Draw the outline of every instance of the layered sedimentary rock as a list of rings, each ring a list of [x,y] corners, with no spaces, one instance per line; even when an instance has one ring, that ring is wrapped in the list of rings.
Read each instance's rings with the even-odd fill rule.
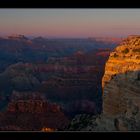
[[[111,49],[107,48],[102,49],[91,51],[93,52],[84,53],[81,51],[77,51],[74,55],[66,57],[54,58],[48,59],[48,61],[43,63],[19,62],[15,64],[9,66],[4,72],[0,74],[0,88],[0,96],[4,90],[3,97],[8,93],[9,98],[13,90],[20,91],[20,92],[35,91],[40,93],[44,93],[48,99],[62,104],[66,111],[71,115],[70,110],[75,113],[79,110],[89,113],[100,112],[101,108],[101,101],[99,104],[99,100],[101,100],[101,91],[99,96],[98,92],[101,86],[101,80],[103,75],[105,62],[109,55]],[[90,107],[86,110],[85,104]],[[83,100],[88,100],[90,101],[87,103]],[[3,103],[4,101],[8,102],[6,99],[3,99]],[[76,105],[77,107],[72,108]],[[80,100],[80,103],[77,101]],[[0,107],[0,109],[4,106]],[[91,108],[93,109],[91,112]]]
[[[103,113],[105,114],[114,116],[119,115],[123,113],[127,110],[128,102],[132,102],[136,104],[140,109],[140,102],[139,104],[140,98],[140,49],[140,36],[130,36],[122,42],[110,55],[105,67],[105,72],[104,76],[102,80],[103,94]]]
[[[77,116],[72,120],[71,124],[68,129],[69,130],[92,131],[135,131],[140,130],[140,36],[130,36],[124,40],[110,55],[105,67],[105,73],[102,80],[103,94],[103,112],[101,115],[97,116],[88,117],[88,115],[83,115]],[[88,122],[84,124],[83,126],[83,122]]]
[[[0,113],[0,130],[9,131],[47,131],[52,130],[54,131],[59,130],[63,130],[69,123],[69,121],[62,111],[60,106],[55,103],[52,103],[48,101],[41,96],[41,94],[39,97],[39,93],[19,92],[14,91],[13,93],[14,95],[13,96],[14,98],[11,97],[11,101],[8,104],[8,106],[5,111]]]

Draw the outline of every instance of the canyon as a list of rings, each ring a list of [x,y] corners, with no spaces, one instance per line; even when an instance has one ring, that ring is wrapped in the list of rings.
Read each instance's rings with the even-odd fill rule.
[[[0,38],[0,64],[1,62],[0,72],[0,130],[4,130],[8,131],[12,130],[17,131],[58,131],[67,129],[72,119],[75,115],[82,114],[97,115],[102,112],[102,93],[101,82],[104,72],[105,65],[110,53],[113,49],[120,41],[119,39],[90,38],[86,39],[48,39],[41,37],[37,37],[31,39],[23,35],[19,35],[15,36],[11,36],[3,38]]]
[[[76,116],[71,123],[70,127],[69,125],[69,130],[90,131],[139,131],[140,129],[140,94],[139,96],[140,90],[140,36],[134,35],[130,35],[132,36],[129,36],[121,42],[119,46],[118,46],[111,52],[108,60],[105,66],[105,70],[104,75],[102,79],[103,97],[103,110],[101,114],[101,115],[94,116],[82,115]],[[83,121],[87,122],[85,125],[80,128],[79,126],[81,126]]]

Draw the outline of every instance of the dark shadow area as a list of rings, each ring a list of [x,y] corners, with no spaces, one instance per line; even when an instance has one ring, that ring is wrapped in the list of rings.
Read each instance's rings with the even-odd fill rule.
[[[108,59],[109,55],[113,48],[117,43],[111,42],[98,41],[94,38],[84,39],[48,39],[41,37],[31,39],[21,35],[19,36],[11,36],[8,38],[0,38],[0,53],[1,51],[0,60],[1,65],[0,70],[0,115],[0,122],[2,122],[0,126],[1,130],[33,130],[33,131],[42,129],[45,127],[62,130],[66,127],[71,119],[77,114],[87,114],[94,115],[102,113],[102,91],[101,82],[104,71],[105,63]],[[48,110],[44,110],[45,106],[47,106]],[[23,127],[20,127],[22,123]],[[48,101],[50,103],[47,105]]]
[[[138,107],[140,107],[139,104],[140,100],[139,95],[140,88],[139,90],[140,82],[139,78],[140,72],[139,70],[129,71],[129,70],[123,73],[116,74],[111,76],[111,80],[107,81],[105,81],[104,92],[103,100],[104,104],[103,107],[104,113],[110,116],[116,116],[124,113],[127,111],[129,102],[127,101],[134,102],[132,103],[137,104]]]

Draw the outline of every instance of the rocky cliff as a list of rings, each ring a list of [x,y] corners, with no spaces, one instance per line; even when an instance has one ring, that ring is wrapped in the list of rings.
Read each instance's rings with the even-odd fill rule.
[[[114,116],[119,115],[123,113],[127,110],[128,103],[131,102],[135,103],[140,109],[140,102],[139,104],[140,98],[140,94],[139,96],[140,90],[140,41],[140,36],[130,36],[122,42],[110,55],[105,67],[105,73],[102,80],[103,94],[103,113],[108,115],[110,116]]]
[[[76,116],[71,123],[71,124],[68,129],[68,130],[72,130],[97,131],[135,131],[140,130],[140,36],[129,36],[129,37],[122,41],[122,42],[110,55],[105,67],[105,72],[102,80],[103,94],[103,112],[101,115],[92,117],[88,117],[88,115],[84,115]],[[89,123],[85,123],[83,126],[83,122],[87,122]]]

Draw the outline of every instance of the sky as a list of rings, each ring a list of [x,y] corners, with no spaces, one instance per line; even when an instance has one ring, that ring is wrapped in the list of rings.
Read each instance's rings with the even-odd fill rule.
[[[22,34],[27,35],[35,36],[56,37],[60,38],[61,37],[83,38],[88,37],[106,36],[121,37],[130,35],[135,34],[140,34],[140,9],[0,9],[0,35]]]

